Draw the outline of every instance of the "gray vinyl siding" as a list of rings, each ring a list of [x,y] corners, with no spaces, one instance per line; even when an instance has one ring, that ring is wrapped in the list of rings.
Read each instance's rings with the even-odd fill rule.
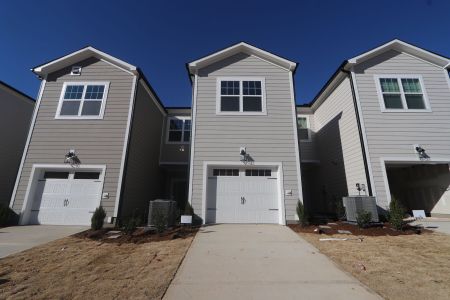
[[[379,205],[386,207],[388,202],[382,170],[381,157],[418,159],[413,150],[413,144],[421,144],[432,159],[443,157],[450,158],[450,141],[449,137],[450,131],[450,92],[447,74],[443,69],[409,55],[391,50],[356,66],[355,72],[357,87],[359,95],[367,140],[377,199]],[[408,112],[382,113],[379,102],[374,78],[375,74],[407,74],[422,75],[432,112],[424,112],[414,113]]]
[[[305,140],[301,140],[299,135],[299,142],[300,156],[301,162],[305,162],[318,161],[319,159],[317,150],[316,146],[315,131],[315,123],[314,116],[312,112],[304,113],[301,109],[297,108],[297,115],[307,116],[309,119],[309,129],[310,139],[309,141]]]
[[[293,196],[284,196],[286,215],[286,220],[294,220],[296,203],[302,197],[299,192],[296,162],[295,143],[293,121],[293,107],[290,87],[289,72],[255,57],[240,53],[199,70],[196,104],[196,126],[193,168],[192,189],[192,204],[198,215],[202,210],[203,168],[203,161],[225,161],[239,163],[239,148],[243,146],[247,147],[247,153],[257,162],[282,162],[283,168],[284,189],[293,191]],[[216,79],[221,76],[242,76],[265,77],[267,115],[242,116],[236,115],[216,115]]]
[[[163,178],[159,163],[161,133],[164,116],[154,101],[154,96],[148,93],[144,86],[145,83],[140,79],[138,86],[134,108],[129,147],[128,149],[126,166],[125,181],[120,213],[124,219],[134,214],[146,218],[148,210],[149,201],[156,199],[161,198],[163,193]]]
[[[190,156],[189,157],[190,143],[167,143],[168,125],[168,121],[170,117],[181,116],[190,117],[191,115],[190,109],[184,109],[182,110],[170,110],[167,116],[164,120],[163,134],[163,138],[161,142],[161,153],[160,160],[161,164],[188,164]]]
[[[82,164],[106,165],[106,172],[104,182],[103,192],[109,193],[109,199],[102,199],[101,203],[109,217],[113,215],[115,203],[126,128],[127,128],[130,98],[132,89],[133,75],[125,72],[110,64],[94,58],[91,58],[75,64],[83,67],[81,76],[70,76],[71,67],[66,68],[48,75],[47,81],[44,88],[41,101],[31,139],[18,185],[13,208],[17,213],[21,210],[33,164],[63,164],[64,156],[70,149],[75,149]],[[103,119],[97,120],[85,120],[81,119],[71,120],[54,119],[63,85],[66,81],[70,82],[75,81],[89,82],[94,81],[109,81],[110,85],[106,101],[106,106]]]
[[[361,183],[367,185],[361,144],[359,134],[351,87],[349,79],[347,75],[330,94],[325,99],[321,105],[314,111],[315,136],[316,146],[319,153],[321,178],[326,188],[327,199],[321,199],[326,202],[331,201],[333,197],[341,198],[342,196],[358,194],[355,187],[356,183]]]
[[[0,204],[9,205],[12,193],[27,137],[30,125],[31,118],[35,102],[5,86],[0,83],[0,140],[3,141],[0,145],[0,164],[1,168],[0,177]]]

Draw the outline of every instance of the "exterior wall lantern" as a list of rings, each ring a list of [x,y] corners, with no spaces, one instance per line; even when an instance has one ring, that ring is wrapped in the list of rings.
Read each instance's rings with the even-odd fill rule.
[[[78,166],[81,162],[76,154],[74,149],[71,149],[65,156],[64,163],[69,164],[73,167],[74,167]]]

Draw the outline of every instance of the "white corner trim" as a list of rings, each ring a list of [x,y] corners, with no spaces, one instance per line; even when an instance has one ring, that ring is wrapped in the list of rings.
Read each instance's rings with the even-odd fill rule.
[[[81,82],[74,81],[76,82],[64,82],[61,92],[58,104],[56,113],[54,118],[57,119],[103,119],[107,100],[110,82],[98,81]],[[95,116],[95,115],[86,116],[80,115],[85,101],[93,101],[91,100],[86,100],[85,97],[88,85],[103,85],[104,87],[103,97],[101,100],[101,106],[99,115]],[[60,115],[61,110],[63,101],[80,101],[80,105],[78,111],[78,115]],[[82,95],[82,99],[64,99],[65,92],[68,85],[82,85],[84,86]]]
[[[289,74],[290,94],[291,97],[292,113],[293,130],[294,138],[295,154],[297,174],[297,179],[299,199],[300,199],[302,203],[304,202],[303,197],[302,183],[300,163],[301,163],[300,154],[297,125],[297,113],[295,100],[294,96],[293,75],[292,70]],[[285,211],[284,214],[286,213]]]
[[[386,113],[392,112],[403,113],[421,113],[432,112],[431,106],[429,100],[425,85],[422,76],[417,74],[375,74],[374,77],[375,84],[381,112]],[[385,107],[383,95],[380,82],[380,78],[392,78],[396,79],[399,85],[400,90],[400,94],[403,107],[402,109],[390,109]],[[408,109],[405,94],[401,80],[406,78],[411,79],[418,79],[421,86],[424,104],[425,104],[425,109]]]
[[[278,188],[278,197],[279,213],[278,224],[282,225],[286,225],[286,216],[284,196],[284,183],[283,179],[284,175],[283,170],[283,166],[282,162],[254,162],[250,167],[238,162],[226,161],[204,161],[203,164],[202,192],[202,210],[201,215],[204,225],[206,222],[206,213],[207,209],[206,205],[207,191],[208,169],[212,166],[223,166],[240,168],[253,167],[251,166],[261,167],[276,167],[278,175],[277,174]]]
[[[99,179],[102,183],[102,192],[104,185],[104,180],[106,168],[106,165],[80,165],[75,168],[70,165],[64,164],[33,164],[28,181],[27,187],[19,219],[19,225],[25,225],[28,223],[29,215],[29,209],[31,194],[36,189],[32,187],[37,183],[36,178],[36,170],[61,169],[68,170],[72,170],[76,171],[77,169],[90,170],[100,170],[101,172]],[[101,196],[99,199],[99,205],[101,202]]]
[[[355,96],[357,104],[357,110],[359,117],[363,140],[363,144],[364,148],[363,151],[365,151],[367,163],[367,166],[369,174],[370,183],[372,191],[372,196],[376,197],[376,190],[375,183],[373,175],[372,167],[372,163],[368,146],[367,136],[365,126],[362,110],[361,105],[355,73],[353,69],[349,72],[351,73],[351,78],[354,88]]]
[[[192,96],[192,108],[191,113],[192,117],[191,126],[191,143],[190,152],[189,175],[189,179],[188,200],[191,205],[192,205],[193,183],[194,156],[195,152],[195,148],[196,126],[196,120],[197,104],[198,78],[198,74],[194,74],[194,86]]]
[[[138,81],[136,76],[133,77],[132,87],[129,104],[129,108],[127,125],[125,133],[121,161],[119,173],[119,177],[117,185],[115,204],[114,209],[114,213],[113,217],[118,217],[118,212],[121,194],[123,177],[124,177],[126,156],[128,151],[128,143],[130,136],[132,121],[137,88]]]
[[[239,76],[234,76],[230,77],[216,77],[216,115],[246,116],[259,115],[267,115],[266,92],[265,81],[265,77]],[[261,102],[262,111],[250,112],[243,112],[243,97],[247,95],[243,95],[243,81],[261,81]],[[241,94],[232,96],[239,96],[239,111],[229,111],[221,112],[221,81],[239,81],[240,93]]]
[[[185,134],[184,126],[184,122],[187,120],[191,120],[191,116],[178,116],[174,115],[167,118],[167,121],[165,135],[166,136],[165,141],[166,144],[174,144],[185,145],[190,143],[190,141],[184,141],[184,132]],[[181,139],[180,141],[169,141],[170,123],[171,120],[182,120],[183,122],[183,126],[181,132],[182,132]],[[192,121],[191,123],[191,130],[192,128]]]
[[[46,83],[46,78],[41,81],[41,83],[40,88],[38,94],[37,102],[35,105],[32,118],[30,125],[26,142],[19,167],[16,178],[9,206],[12,210],[14,204],[14,200],[16,195],[18,186],[26,157],[30,142],[35,125],[39,108],[40,106],[43,93]]]

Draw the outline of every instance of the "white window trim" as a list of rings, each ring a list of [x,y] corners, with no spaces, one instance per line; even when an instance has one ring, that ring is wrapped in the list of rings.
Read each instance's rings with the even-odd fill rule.
[[[61,93],[55,117],[55,119],[103,119],[104,115],[104,110],[105,110],[108,93],[110,82],[100,82],[95,81],[91,82],[64,82]],[[76,116],[70,116],[60,115],[60,113],[64,99],[65,90],[68,85],[84,85],[83,93],[81,101],[83,104],[86,91],[86,85],[104,85],[105,87],[103,94],[103,98],[101,99],[101,103],[100,114],[97,116],[84,116],[80,115]],[[79,115],[82,108],[82,104],[81,103],[79,109]]]
[[[255,115],[267,115],[266,106],[265,77],[217,77],[216,86],[216,115],[248,115],[246,116]],[[261,81],[262,112],[243,112],[243,86],[242,81]],[[222,112],[220,108],[221,106],[221,81],[239,81],[240,83],[239,107],[239,111],[233,112]]]
[[[297,123],[299,117],[306,118],[308,134],[308,139],[299,139],[300,142],[310,142],[312,141],[311,136],[310,118],[310,115],[298,114],[297,115]],[[297,131],[298,129],[298,122],[297,124]]]
[[[376,86],[381,112],[400,112],[402,113],[407,112],[414,113],[421,112],[419,113],[426,112],[432,112],[431,108],[424,83],[423,79],[421,75],[411,74],[384,74],[380,75],[375,75],[374,78]],[[403,107],[402,109],[390,109],[385,107],[383,95],[380,82],[380,78],[393,78],[397,79],[399,85],[401,98]],[[401,84],[401,79],[418,79],[421,86],[423,98],[425,106],[425,109],[408,109],[402,83]]]
[[[184,121],[187,120],[191,120],[191,117],[189,116],[171,116],[167,118],[166,131],[166,141],[165,139],[166,144],[188,144],[191,142],[189,141],[184,141]],[[174,120],[173,119],[179,120],[183,120],[183,128],[182,132],[181,141],[169,141],[170,121],[170,120]],[[191,124],[191,131],[190,129],[191,134],[190,141],[192,138],[192,121]]]

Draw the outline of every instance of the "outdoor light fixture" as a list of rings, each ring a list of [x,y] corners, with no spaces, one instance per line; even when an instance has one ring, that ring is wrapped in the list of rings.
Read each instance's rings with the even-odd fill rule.
[[[246,148],[247,147],[240,147],[240,152],[239,150],[240,157],[240,161],[244,163],[245,164],[247,164],[249,156],[247,153]]]
[[[80,163],[80,161],[76,154],[74,149],[71,149],[65,156],[64,163],[68,163],[69,164],[73,167],[79,165]]]
[[[430,158],[429,157],[426,152],[426,151],[422,146],[418,145],[414,145],[414,148],[418,155],[421,160],[426,159]]]
[[[359,194],[360,195],[361,195],[361,191],[366,192],[366,189],[365,184],[356,183],[356,189],[358,190]]]

